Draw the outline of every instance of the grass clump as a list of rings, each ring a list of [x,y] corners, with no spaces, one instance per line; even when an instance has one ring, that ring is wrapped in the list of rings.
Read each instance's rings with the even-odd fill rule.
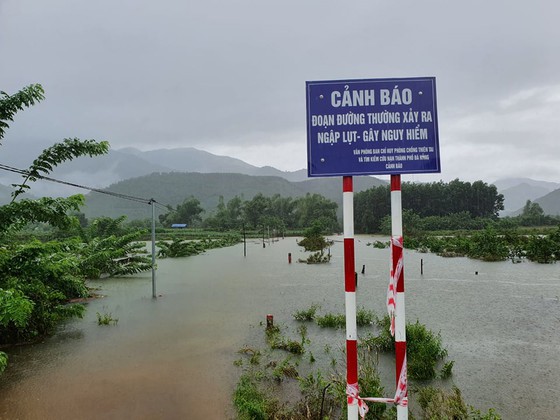
[[[424,325],[417,321],[413,324],[409,323],[406,326],[407,348],[407,353],[411,355],[408,359],[409,375],[411,379],[425,380],[430,379],[435,379],[437,376],[436,366],[438,362],[447,356],[447,350],[443,348],[440,334],[435,334]],[[452,364],[448,365],[448,377],[451,375]]]
[[[345,328],[346,319],[344,314],[336,314],[328,313],[323,316],[316,317],[316,322],[320,327],[325,328]]]
[[[323,355],[318,353],[319,365],[330,371],[328,375],[323,372],[311,370],[311,365],[317,361],[309,349],[309,358],[300,356],[305,353],[303,345],[313,348],[307,336],[307,325],[295,324],[302,342],[287,340],[277,326],[266,327],[265,333],[269,350],[262,352],[246,346],[240,350],[247,358],[234,364],[244,370],[233,394],[233,402],[237,412],[237,418],[242,420],[255,419],[293,420],[316,419],[324,420],[347,418],[346,376],[343,361],[340,370],[338,365],[344,354],[343,348],[336,356],[329,345],[325,343]],[[465,403],[458,388],[447,391],[429,386],[418,389],[409,388],[409,392],[418,394],[418,408],[410,412],[410,418],[428,419],[502,420],[493,409],[484,414]],[[381,348],[394,349],[394,342],[389,333],[389,317],[379,319],[367,311],[362,311],[368,324],[372,319],[383,327],[378,337],[371,336],[360,342],[358,368],[359,395],[363,397],[377,397],[388,396],[382,385],[378,371],[378,352]],[[413,380],[425,380],[422,375],[436,378],[434,365],[448,354],[441,344],[441,335],[432,333],[418,322],[407,325],[409,378]],[[396,419],[396,408],[385,404],[367,402],[369,410],[365,418],[383,420]],[[441,378],[450,377],[454,362],[450,361],[444,364],[440,374]],[[279,358],[277,349],[290,350],[293,354]],[[259,358],[258,364],[249,361],[254,358]],[[299,393],[294,387],[299,382]],[[330,357],[330,369],[327,361]],[[335,319],[340,317],[330,315]]]
[[[273,370],[272,374],[275,379],[280,382],[285,377],[296,379],[300,376],[295,365],[291,363],[291,359],[288,357],[281,363],[277,365]]]
[[[447,392],[444,390],[430,386],[417,389],[418,402],[422,411],[422,418],[427,419],[458,419],[481,420],[501,420],[501,417],[492,407],[488,412],[484,413],[466,404],[462,397],[461,391],[457,387],[453,387],[451,391]]]
[[[269,397],[259,390],[253,378],[248,374],[243,374],[238,381],[233,397],[233,401],[238,413],[238,418],[241,420],[265,420],[269,418],[268,411],[270,406]]]
[[[298,321],[312,321],[315,319],[317,311],[320,307],[320,305],[316,304],[312,304],[308,309],[300,310],[297,311],[292,314],[293,318]]]
[[[370,310],[366,310],[365,308],[361,307],[357,310],[356,318],[357,326],[360,327],[372,325],[376,319],[375,314]]]
[[[287,351],[294,354],[300,355],[305,353],[304,345],[305,339],[304,331],[299,333],[302,335],[302,341],[300,342],[293,340],[288,339],[284,337],[281,333],[280,328],[276,326],[266,327],[266,336],[267,342],[272,349],[279,349]]]
[[[108,325],[112,325],[116,326],[118,323],[118,318],[114,318],[112,317],[112,313],[108,312],[110,313],[105,312],[105,313],[96,312],[98,325],[102,325],[104,326]]]
[[[435,334],[424,325],[417,321],[414,323],[406,323],[407,354],[408,372],[409,378],[419,380],[430,380],[437,378],[437,364],[447,356],[447,351],[442,345],[441,334]],[[382,318],[377,320],[377,326],[381,329],[378,336],[369,336],[362,340],[361,344],[381,351],[388,352],[394,350],[394,339],[390,334],[390,317],[386,315]],[[452,374],[453,361],[449,361],[444,365],[440,375],[443,378],[449,378]]]

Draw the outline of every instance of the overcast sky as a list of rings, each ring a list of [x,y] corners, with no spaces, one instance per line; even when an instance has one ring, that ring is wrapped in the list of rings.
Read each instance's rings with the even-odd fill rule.
[[[66,137],[107,140],[114,149],[131,146],[142,150],[179,147],[194,147],[221,155],[233,156],[257,166],[270,165],[286,171],[307,168],[306,142],[305,81],[346,79],[436,76],[442,174],[406,176],[404,180],[482,180],[489,182],[508,177],[521,177],[560,182],[560,3],[553,1],[431,1],[231,0],[48,0],[0,0],[0,89],[10,94],[31,83],[43,84],[47,100],[17,115],[0,148],[0,164],[22,164],[1,159],[17,148],[31,160],[41,150]]]

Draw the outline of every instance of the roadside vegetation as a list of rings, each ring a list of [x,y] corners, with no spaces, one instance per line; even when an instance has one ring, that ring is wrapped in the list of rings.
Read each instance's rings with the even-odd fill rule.
[[[240,356],[234,363],[240,370],[240,376],[233,394],[233,402],[239,419],[346,419],[346,392],[345,361],[333,354],[344,356],[342,351],[333,352],[331,345],[321,348],[314,343],[308,332],[309,323],[320,325],[319,335],[329,335],[329,342],[343,344],[343,334],[337,331],[344,322],[344,315],[326,313],[320,316],[321,306],[313,303],[309,308],[298,310],[291,315],[297,323],[295,331],[286,326],[268,326],[263,330],[264,343],[256,343],[254,347],[246,346],[238,351]],[[409,418],[428,419],[450,419],[497,420],[501,418],[492,408],[484,414],[466,403],[459,389],[451,384],[453,361],[446,361],[447,353],[439,333],[432,332],[424,325],[417,321],[406,325],[409,366],[409,397],[412,401]],[[389,332],[389,316],[381,318],[364,308],[360,308],[358,318],[362,319],[358,326],[372,326],[376,334],[365,334],[358,344],[359,352],[359,384],[361,397],[376,397],[387,396],[394,388],[394,384],[383,385],[378,370],[379,354],[394,352],[394,342]],[[396,415],[395,407],[385,404],[368,402],[369,411],[365,419],[393,419]],[[322,319],[334,319],[341,321],[321,325]]]
[[[84,203],[83,195],[75,195],[65,198],[55,198],[45,197],[35,200],[27,198],[25,194],[30,189],[33,182],[49,174],[57,165],[80,156],[97,156],[107,153],[109,145],[106,141],[84,140],[68,138],[44,150],[26,171],[18,171],[22,176],[22,182],[13,185],[12,198],[9,203],[0,207],[0,236],[3,244],[0,249],[0,347],[23,342],[31,342],[53,332],[60,321],[72,317],[81,317],[85,309],[82,304],[70,301],[88,298],[89,292],[85,281],[89,278],[98,278],[103,275],[125,275],[145,270],[151,267],[151,261],[140,253],[142,246],[135,242],[143,232],[137,231],[124,231],[121,225],[124,219],[112,220],[100,219],[85,227],[75,215]],[[45,99],[42,85],[36,84],[26,87],[12,95],[0,91],[0,140],[3,140],[9,125],[16,113]],[[47,229],[58,239],[40,241],[31,235],[19,235],[24,231]],[[0,351],[0,372],[7,366],[7,355]]]

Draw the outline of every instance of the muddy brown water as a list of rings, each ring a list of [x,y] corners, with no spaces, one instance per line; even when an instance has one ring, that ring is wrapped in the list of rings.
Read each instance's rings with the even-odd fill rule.
[[[241,357],[237,352],[243,346],[264,346],[262,330],[267,313],[274,314],[275,322],[288,331],[295,331],[297,326],[291,315],[294,311],[308,308],[314,303],[321,305],[320,313],[344,311],[343,256],[342,237],[335,237],[331,263],[324,265],[308,265],[295,262],[303,255],[294,238],[281,239],[264,247],[258,240],[247,245],[247,257],[243,257],[243,245],[210,251],[200,256],[158,261],[157,280],[158,300],[152,299],[151,273],[92,282],[105,297],[88,303],[85,318],[64,323],[55,335],[38,344],[8,349],[10,364],[0,379],[0,419],[235,419],[230,398],[241,370],[232,363]],[[434,255],[405,251],[406,316],[408,321],[419,320],[435,332],[440,331],[450,359],[455,361],[453,379],[441,385],[448,387],[456,383],[467,402],[483,410],[493,407],[506,419],[556,419],[560,408],[560,272],[558,264],[546,265],[507,262],[489,263],[463,258],[446,259]],[[357,296],[358,306],[384,315],[389,263],[389,249],[374,249],[366,244],[382,238],[358,236],[356,240],[356,268],[359,280]],[[308,328],[315,358],[343,358],[344,332],[323,330],[312,324]],[[380,360],[381,375],[388,397],[394,390],[394,367],[390,356]],[[118,318],[117,326],[97,326],[97,312]],[[420,274],[420,260],[424,262],[424,275]],[[293,263],[288,265],[288,253],[292,253]],[[361,329],[359,334],[367,334],[369,329]],[[365,274],[359,274],[365,264]]]

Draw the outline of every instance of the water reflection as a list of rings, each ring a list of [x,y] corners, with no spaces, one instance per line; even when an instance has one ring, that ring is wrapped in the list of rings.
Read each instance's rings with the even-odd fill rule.
[[[248,244],[247,257],[243,258],[243,245],[211,251],[201,256],[158,261],[157,288],[161,298],[151,299],[151,273],[94,282],[107,297],[89,302],[85,318],[64,324],[57,335],[38,344],[10,349],[10,367],[0,379],[0,419],[151,419],[158,418],[221,419],[234,417],[230,404],[230,397],[239,372],[232,362],[238,358],[237,350],[246,344],[262,344],[262,326],[266,313],[273,313],[276,321],[295,331],[292,312],[319,302],[323,312],[344,312],[342,237],[338,237],[332,251],[333,257],[329,265],[308,265],[295,263],[302,254],[293,237],[263,246],[257,241]],[[507,419],[555,418],[560,405],[560,366],[558,362],[560,310],[560,279],[557,265],[486,263],[463,258],[445,259],[429,254],[405,252],[406,305],[408,321],[419,320],[435,332],[440,331],[451,360],[455,360],[453,381],[460,387],[466,400],[482,409],[494,407]],[[359,274],[358,305],[384,314],[390,252],[366,246],[372,237],[357,237],[356,242],[356,267]],[[329,345],[334,355],[344,343],[344,331],[326,332],[311,325],[308,333],[318,349]],[[381,366],[384,383],[388,391],[393,387],[394,368],[388,357]],[[116,326],[98,326],[96,312],[110,314],[119,321]],[[288,264],[287,253],[292,253],[294,263]],[[420,259],[424,263],[424,275],[420,274]]]

